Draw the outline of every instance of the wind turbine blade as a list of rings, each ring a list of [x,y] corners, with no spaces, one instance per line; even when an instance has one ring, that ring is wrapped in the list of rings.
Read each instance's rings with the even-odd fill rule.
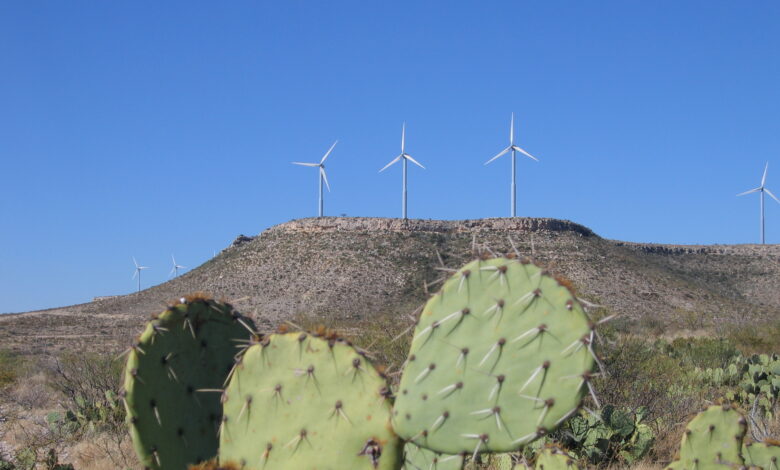
[[[133,259],[134,264],[136,267],[137,269],[138,265],[138,264],[135,258],[133,256],[132,260]]]
[[[409,155],[407,154],[405,154],[405,158],[423,169],[425,169],[425,167],[418,162]]]
[[[175,272],[177,268],[178,267],[174,266],[169,273],[169,277],[173,275]]]
[[[487,165],[498,158],[502,156],[511,150],[512,147],[510,146],[501,151],[501,152],[486,162],[484,165]]]
[[[302,166],[313,167],[317,167],[321,164],[317,163],[312,163],[294,162],[290,162],[293,164]]]
[[[389,167],[401,160],[402,157],[403,159],[403,154],[402,154],[393,159],[393,160],[380,170],[379,169],[380,174],[382,172]]]
[[[764,188],[764,191],[773,198],[776,202],[780,203],[780,199],[777,198],[768,188]]]
[[[513,111],[511,115],[510,128],[510,146],[512,146],[514,142],[514,114]]]
[[[517,151],[534,160],[538,162],[539,160],[535,157],[521,148],[517,146],[513,146],[512,148]]]
[[[172,253],[172,261],[174,266],[176,266],[176,263],[174,255]]]
[[[322,177],[329,192],[331,191],[329,185],[325,171],[323,167],[320,167],[320,171],[321,177]]]
[[[768,166],[768,161],[765,166],[765,169],[762,178],[761,183],[761,187],[764,187],[766,181]]]
[[[338,142],[338,140],[334,142],[334,143],[326,153],[323,157],[320,162],[320,165],[323,164],[330,154]]]
[[[401,151],[402,155],[404,153],[405,143],[405,121],[402,125],[402,132],[401,147]]]
[[[741,196],[756,192],[761,191],[762,189],[761,187],[757,187],[759,188],[752,189],[748,191],[742,192],[744,193],[737,194],[737,196]]]
[[[135,279],[138,274],[139,270],[140,269],[136,269],[134,272],[134,273],[131,279]]]

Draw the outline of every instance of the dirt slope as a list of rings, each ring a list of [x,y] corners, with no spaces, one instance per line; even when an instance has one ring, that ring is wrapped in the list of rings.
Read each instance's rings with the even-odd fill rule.
[[[85,347],[123,349],[151,313],[162,310],[165,302],[195,290],[231,300],[243,313],[252,314],[264,329],[303,314],[343,321],[379,315],[399,315],[410,312],[426,298],[424,284],[439,278],[437,251],[447,266],[456,267],[472,257],[474,238],[481,249],[511,252],[510,236],[522,256],[531,256],[572,281],[582,297],[620,314],[626,327],[658,331],[712,330],[734,324],[780,318],[780,245],[739,245],[683,246],[636,244],[603,239],[585,227],[567,221],[529,218],[446,221],[327,217],[297,220],[270,228],[258,236],[229,247],[213,259],[174,280],[137,293],[62,308],[0,316],[0,343],[2,347],[28,353],[54,352]]]

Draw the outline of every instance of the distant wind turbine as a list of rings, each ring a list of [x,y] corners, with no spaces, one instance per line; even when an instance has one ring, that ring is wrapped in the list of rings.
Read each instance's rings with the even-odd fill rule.
[[[407,218],[407,160],[410,161],[423,169],[426,168],[405,152],[405,123],[403,123],[402,128],[401,149],[401,153],[380,170],[380,173],[399,161],[402,161],[402,216],[405,221]]]
[[[133,261],[135,266],[135,270],[134,272],[133,279],[137,277],[138,279],[138,292],[140,292],[141,288],[141,271],[145,269],[149,269],[149,267],[139,265],[134,257],[133,256]]]
[[[172,274],[173,276],[174,277],[178,277],[178,270],[186,268],[186,266],[178,265],[173,254],[172,253],[172,258],[173,266],[171,272],[170,271],[169,276],[170,278]]]
[[[768,167],[768,163],[767,161],[761,181],[761,183],[759,187],[746,191],[737,195],[737,196],[741,196],[756,192],[760,192],[760,238],[761,244],[765,244],[765,226],[764,203],[764,193],[768,194],[771,197],[777,202],[780,203],[780,201],[769,189],[765,187]]]
[[[486,162],[485,165],[489,164],[500,157],[510,152],[512,157],[511,174],[511,217],[516,217],[516,152],[519,152],[528,157],[538,162],[539,160],[514,143],[514,113],[511,114],[509,141],[509,145],[498,154]]]
[[[337,140],[324,155],[319,163],[292,162],[293,164],[302,166],[313,167],[319,167],[319,193],[318,216],[323,217],[323,181],[330,193],[330,189],[325,171],[325,167],[324,163],[338,142]]]

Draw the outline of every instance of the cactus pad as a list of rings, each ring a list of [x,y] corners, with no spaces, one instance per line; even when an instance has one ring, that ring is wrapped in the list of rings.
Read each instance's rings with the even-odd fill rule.
[[[588,389],[595,358],[591,345],[593,338],[593,325],[569,289],[534,264],[503,258],[474,261],[459,269],[426,304],[420,316],[400,383],[393,416],[394,429],[401,437],[433,450],[450,454],[513,451],[546,434],[575,412]]]
[[[125,372],[124,395],[133,443],[142,465],[149,469],[183,470],[190,465],[216,456],[218,444],[217,431],[221,414],[220,394],[197,393],[198,389],[221,388],[233,364],[237,340],[249,340],[250,334],[245,326],[251,325],[251,321],[242,317],[228,305],[198,296],[187,299],[165,311],[147,325],[136,346],[130,349]]]
[[[760,467],[766,470],[777,470],[780,463],[780,446],[763,443],[751,443],[744,446],[742,454],[746,466],[755,467]]]
[[[573,458],[560,449],[552,447],[549,447],[544,449],[538,454],[535,465],[535,470],[580,470]]]
[[[404,447],[404,465],[401,470],[462,470],[464,463],[465,455],[453,455],[441,454],[418,446],[413,443],[407,443]]]
[[[743,459],[740,453],[744,436],[746,432],[746,422],[744,417],[729,405],[722,406],[712,406],[703,412],[698,414],[687,426],[681,443],[679,460],[671,463],[667,468],[677,470],[687,469],[706,470],[710,469],[719,470],[742,465]]]
[[[374,368],[368,360],[346,342],[330,334],[323,338],[304,333],[290,333],[270,336],[246,350],[232,375],[224,396],[224,416],[220,436],[220,464],[233,463],[245,470],[312,469],[394,470],[401,465],[401,443],[390,427],[391,406],[387,382]]]

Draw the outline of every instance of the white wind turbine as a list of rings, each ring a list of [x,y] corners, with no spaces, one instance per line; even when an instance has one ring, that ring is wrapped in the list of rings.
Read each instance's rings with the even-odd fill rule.
[[[324,163],[338,142],[337,140],[324,155],[319,163],[314,163],[292,162],[293,164],[302,166],[313,167],[319,167],[319,193],[318,216],[323,217],[323,181],[330,193],[329,183],[326,176]]]
[[[764,206],[764,193],[767,194],[780,204],[780,201],[769,189],[765,187],[768,167],[768,163],[767,161],[761,181],[761,183],[759,187],[746,191],[737,195],[740,196],[756,192],[760,192],[760,236],[761,244],[765,244],[765,229]]]
[[[514,113],[511,114],[509,141],[509,146],[505,148],[498,154],[486,162],[485,165],[489,164],[500,157],[510,152],[512,157],[511,176],[511,217],[516,217],[516,152],[519,152],[535,161],[539,161],[538,159],[518,146],[514,144]]]
[[[138,278],[138,292],[140,292],[141,288],[141,271],[145,269],[149,269],[149,267],[139,265],[134,257],[133,256],[133,261],[135,266],[135,270],[132,278]]]
[[[405,121],[402,126],[401,153],[379,171],[380,173],[399,161],[402,161],[402,216],[405,221],[407,218],[407,160],[410,161],[423,169],[426,168],[405,152]]]
[[[174,256],[172,253],[172,258],[173,266],[171,272],[170,271],[169,276],[170,278],[172,274],[173,276],[174,277],[178,277],[178,270],[186,268],[186,266],[179,265],[176,261]]]

